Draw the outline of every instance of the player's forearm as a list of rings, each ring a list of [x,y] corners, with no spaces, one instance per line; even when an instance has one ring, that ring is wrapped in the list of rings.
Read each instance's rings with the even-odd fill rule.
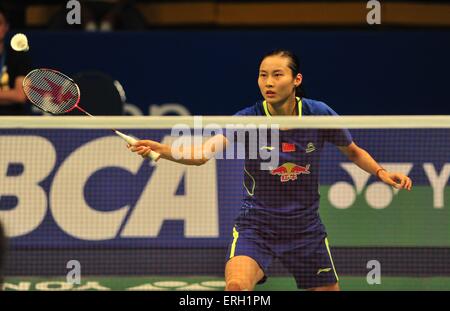
[[[359,167],[370,174],[375,175],[376,175],[377,172],[381,167],[373,158],[368,152],[363,149],[358,147],[355,151],[348,155],[348,158],[352,161]]]
[[[161,149],[155,149],[155,151],[161,154],[161,158],[178,163],[186,165],[195,165],[199,166],[207,162],[209,159],[204,156],[203,152],[203,146],[198,147],[194,146],[186,147],[189,149],[183,148],[175,148],[172,146],[161,144]]]
[[[179,163],[187,165],[197,165],[197,166],[205,164],[209,159],[213,158],[217,154],[225,150],[228,143],[227,138],[221,134],[219,134],[210,138],[202,143],[194,144],[186,144],[180,143],[179,145],[175,144],[163,148],[164,153],[162,157],[169,160]]]
[[[20,90],[13,89],[11,90],[4,90],[0,91],[0,105],[2,104],[21,103],[26,103],[26,98],[22,91]]]

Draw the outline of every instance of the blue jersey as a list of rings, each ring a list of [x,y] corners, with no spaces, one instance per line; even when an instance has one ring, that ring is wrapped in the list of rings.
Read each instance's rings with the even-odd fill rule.
[[[262,158],[250,159],[246,156],[245,160],[242,210],[236,221],[236,225],[264,229],[264,231],[280,232],[287,230],[291,234],[296,232],[301,233],[324,231],[318,212],[320,196],[319,188],[320,155],[326,141],[338,146],[348,146],[352,141],[351,135],[347,129],[293,129],[291,130],[279,130],[279,140],[277,145],[263,146],[257,148],[278,148],[279,154],[279,165],[268,170],[261,170]],[[335,112],[323,102],[305,98],[297,98],[299,121],[301,123],[301,116],[312,116],[316,115],[331,116],[338,116]],[[236,113],[237,116],[270,116],[266,101],[261,101]],[[270,145],[270,137],[267,138]],[[248,141],[246,147],[248,151]]]

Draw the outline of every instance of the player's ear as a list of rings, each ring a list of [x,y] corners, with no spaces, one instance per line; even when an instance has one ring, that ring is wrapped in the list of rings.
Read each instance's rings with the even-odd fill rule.
[[[298,87],[301,85],[303,77],[302,78],[302,74],[298,73],[295,78],[294,81],[295,86]]]

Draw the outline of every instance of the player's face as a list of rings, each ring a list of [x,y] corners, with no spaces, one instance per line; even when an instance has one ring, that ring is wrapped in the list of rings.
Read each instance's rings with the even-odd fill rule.
[[[8,24],[4,16],[0,12],[0,42],[3,42],[5,36],[9,29]]]
[[[301,83],[301,76],[300,74],[294,77],[290,68],[288,67],[290,58],[281,56],[268,56],[261,63],[259,71],[258,84],[262,94],[267,103],[274,104],[283,103],[291,97],[295,95],[295,87]]]

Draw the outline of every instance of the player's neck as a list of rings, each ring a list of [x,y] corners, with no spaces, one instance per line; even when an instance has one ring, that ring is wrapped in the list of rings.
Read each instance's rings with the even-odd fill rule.
[[[269,108],[269,113],[272,115],[297,115],[297,101],[296,99],[295,94],[291,96],[284,102],[279,104],[273,104],[275,105],[270,104],[268,108]]]

